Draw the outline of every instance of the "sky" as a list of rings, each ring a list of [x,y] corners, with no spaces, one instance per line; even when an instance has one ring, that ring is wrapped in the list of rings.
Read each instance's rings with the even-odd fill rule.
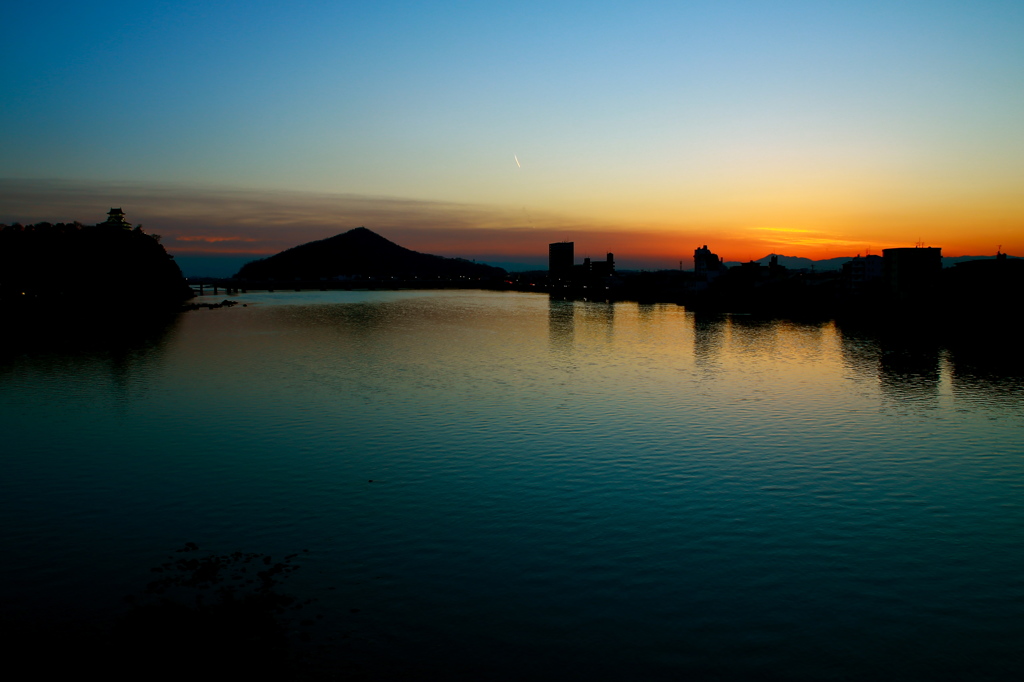
[[[1024,254],[1024,3],[893,0],[653,2],[260,2],[39,2],[6,4],[0,15],[7,37],[0,45],[0,222],[100,222],[112,205],[162,238],[169,252],[190,265],[248,260],[363,225],[413,250],[494,262],[545,263],[548,241],[575,240],[577,257],[614,251],[621,267],[689,267],[694,249],[705,244],[727,260],[757,259],[771,252],[818,259],[878,252],[891,246],[939,246],[945,255]]]

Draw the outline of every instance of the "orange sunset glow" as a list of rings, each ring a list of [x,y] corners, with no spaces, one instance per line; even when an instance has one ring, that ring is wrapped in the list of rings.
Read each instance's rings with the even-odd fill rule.
[[[10,51],[7,102],[0,115],[7,142],[0,150],[0,222],[97,221],[110,206],[124,206],[130,220],[164,236],[164,244],[193,275],[189,257],[224,257],[235,267],[251,256],[266,255],[363,225],[410,249],[528,268],[543,264],[546,243],[569,238],[591,255],[611,250],[625,268],[677,268],[705,243],[730,262],[757,259],[772,253],[823,259],[919,244],[939,246],[945,255],[1024,255],[1024,141],[1019,76],[1024,69],[1024,17],[1018,3],[988,2],[982,7],[911,2],[895,7],[789,2],[766,4],[696,2],[634,9],[601,5],[580,14],[559,4],[495,15],[453,7],[406,7],[398,14],[339,18],[328,8],[241,17],[217,9],[198,26],[137,8],[117,13],[118,34],[132,37],[131,61],[103,48],[49,40],[64,18],[33,19],[28,9],[8,21],[11,33],[54,48],[43,52]],[[104,34],[108,23],[79,16],[66,30]],[[111,108],[109,92],[125,93]]]

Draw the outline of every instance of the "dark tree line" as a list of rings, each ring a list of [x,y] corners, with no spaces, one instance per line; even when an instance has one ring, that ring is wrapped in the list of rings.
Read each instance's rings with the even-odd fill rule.
[[[8,306],[31,307],[48,304],[73,306],[106,305],[115,302],[146,305],[154,309],[172,307],[192,295],[178,266],[160,243],[159,235],[148,234],[139,225],[133,228],[109,223],[85,225],[78,222],[54,224],[43,222],[31,225],[0,225],[0,301]]]

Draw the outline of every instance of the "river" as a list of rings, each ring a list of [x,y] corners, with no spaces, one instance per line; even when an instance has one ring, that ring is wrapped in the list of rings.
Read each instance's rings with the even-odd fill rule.
[[[964,355],[936,340],[894,338],[822,322],[765,321],[742,316],[697,316],[678,306],[557,301],[535,294],[462,291],[250,293],[235,297],[245,306],[186,312],[165,325],[106,345],[67,343],[18,350],[0,360],[0,424],[3,433],[1,601],[6,619],[30,627],[115,618],[123,596],[143,589],[154,566],[187,541],[214,552],[304,553],[286,587],[315,604],[322,667],[382,679],[1015,679],[1024,673],[1024,379],[989,357]]]

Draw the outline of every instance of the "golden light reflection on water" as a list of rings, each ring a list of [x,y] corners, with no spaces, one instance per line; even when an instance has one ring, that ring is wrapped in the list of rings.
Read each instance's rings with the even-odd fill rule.
[[[453,659],[489,672],[512,640],[533,659],[648,678],[704,670],[711,650],[736,679],[805,666],[810,680],[841,668],[863,678],[896,666],[933,679],[970,670],[1006,671],[997,659],[1019,648],[1019,626],[993,628],[991,622],[1020,623],[1020,487],[1024,479],[1019,453],[1024,378],[985,363],[968,349],[841,324],[693,314],[678,306],[552,300],[535,294],[447,292],[285,292],[239,296],[248,306],[191,312],[123,371],[31,352],[5,364],[0,383],[7,477],[0,481],[6,561],[0,568],[5,604],[54,612],[97,607],[105,594],[123,595],[125,564],[140,570],[186,538],[202,544],[273,552],[312,548],[308,583],[328,613],[322,628],[349,636],[343,654],[385,677],[394,646],[442,670]],[[954,635],[963,648],[938,656],[927,642]],[[891,637],[899,639],[899,661],[887,652]],[[751,657],[743,641],[771,653]],[[851,640],[862,655],[848,660]]]

